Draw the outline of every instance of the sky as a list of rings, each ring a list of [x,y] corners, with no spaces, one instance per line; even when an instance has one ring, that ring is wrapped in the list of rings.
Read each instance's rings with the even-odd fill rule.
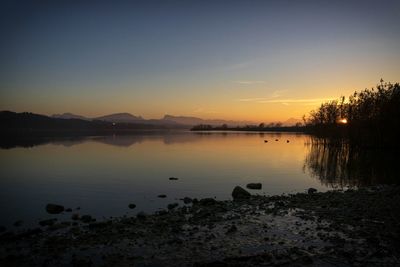
[[[1,1],[0,16],[0,110],[25,111],[48,115],[69,112],[91,117],[120,112],[127,112],[147,118],[160,118],[165,114],[263,122],[283,121],[291,117],[300,118],[321,103],[377,84],[381,78],[393,82],[400,82],[400,1],[214,1],[39,1]]]

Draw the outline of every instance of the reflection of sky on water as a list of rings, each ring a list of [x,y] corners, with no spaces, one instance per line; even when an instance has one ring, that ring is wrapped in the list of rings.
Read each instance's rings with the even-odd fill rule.
[[[59,203],[71,208],[82,207],[81,214],[90,214],[97,217],[133,214],[141,210],[152,212],[184,197],[215,197],[219,199],[230,199],[231,190],[237,185],[245,186],[248,182],[262,182],[263,189],[253,193],[274,194],[301,192],[310,187],[325,190],[340,183],[335,184],[335,180],[318,179],[311,177],[316,175],[314,167],[324,167],[315,164],[319,149],[312,149],[304,143],[310,143],[307,135],[288,133],[248,133],[205,133],[182,133],[115,136],[43,140],[36,146],[32,142],[28,148],[18,146],[13,148],[0,150],[1,167],[0,172],[0,207],[5,215],[0,223],[8,225],[18,219],[30,221],[46,217],[44,206],[48,203]],[[129,203],[137,203],[137,208],[132,211],[127,208]],[[167,194],[167,199],[156,198],[160,194]],[[167,180],[172,176],[179,177],[178,181]]]

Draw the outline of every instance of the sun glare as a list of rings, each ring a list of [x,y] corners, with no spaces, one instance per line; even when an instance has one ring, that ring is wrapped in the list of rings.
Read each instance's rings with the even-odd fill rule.
[[[338,122],[338,123],[343,124],[347,124],[347,122],[348,122],[346,118],[341,118],[343,119],[339,119]]]

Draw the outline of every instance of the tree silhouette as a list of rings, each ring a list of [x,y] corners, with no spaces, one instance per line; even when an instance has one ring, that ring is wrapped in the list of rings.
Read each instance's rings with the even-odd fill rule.
[[[324,103],[316,110],[311,111],[308,117],[304,117],[305,123],[309,131],[322,135],[337,137],[347,137],[351,142],[364,145],[377,146],[392,146],[395,138],[400,135],[400,87],[399,83],[392,84],[384,82],[381,78],[380,84],[373,88],[364,90],[360,92],[355,92],[347,99],[343,96],[339,99]]]

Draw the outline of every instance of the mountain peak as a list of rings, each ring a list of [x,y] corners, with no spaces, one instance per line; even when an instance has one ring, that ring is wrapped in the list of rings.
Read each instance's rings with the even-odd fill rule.
[[[59,114],[55,114],[51,115],[52,118],[67,119],[76,119],[87,120],[91,120],[88,118],[80,115],[72,114],[74,113],[65,112],[67,113]]]
[[[95,118],[95,120],[100,120],[114,122],[127,123],[141,121],[144,119],[140,116],[136,116],[129,113],[114,113],[112,114],[111,114]]]

